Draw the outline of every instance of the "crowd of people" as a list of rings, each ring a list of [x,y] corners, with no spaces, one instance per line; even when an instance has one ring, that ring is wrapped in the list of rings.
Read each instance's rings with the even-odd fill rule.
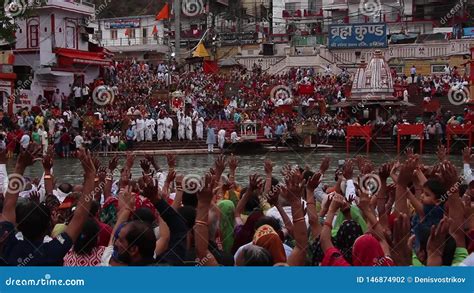
[[[327,172],[332,162],[327,157],[319,165],[302,167],[286,165],[280,170],[269,160],[264,161],[264,174],[248,174],[248,181],[237,181],[235,176],[239,165],[239,157],[218,155],[211,169],[204,174],[183,174],[176,171],[176,155],[167,155],[167,167],[161,168],[151,155],[138,162],[143,172],[140,176],[131,176],[131,170],[137,162],[134,154],[128,153],[122,165],[115,156],[104,166],[85,149],[79,148],[76,156],[83,166],[84,183],[75,185],[62,181],[52,171],[54,164],[54,151],[51,146],[44,154],[38,143],[30,142],[17,158],[13,173],[6,174],[6,150],[0,151],[0,264],[7,266],[141,266],[167,265],[188,266],[474,266],[474,179],[470,165],[473,157],[468,147],[463,152],[463,175],[458,174],[458,167],[448,160],[445,147],[440,147],[437,154],[439,161],[429,166],[409,148],[403,159],[377,166],[367,158],[358,157],[340,163],[334,175]],[[22,176],[34,163],[43,165],[43,177],[27,180]]]

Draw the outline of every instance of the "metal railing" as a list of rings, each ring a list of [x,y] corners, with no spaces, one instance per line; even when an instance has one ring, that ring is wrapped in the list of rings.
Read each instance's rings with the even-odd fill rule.
[[[120,46],[135,46],[142,45],[140,46],[147,45],[166,45],[166,39],[164,38],[146,37],[137,37],[135,38],[128,38],[106,39],[101,39],[100,41],[101,45],[106,46],[104,47],[111,46],[109,47]]]

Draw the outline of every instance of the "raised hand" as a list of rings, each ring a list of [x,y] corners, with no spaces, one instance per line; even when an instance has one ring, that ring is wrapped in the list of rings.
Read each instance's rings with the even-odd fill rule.
[[[323,174],[329,169],[330,163],[330,157],[324,157],[322,161],[319,169],[321,174]]]
[[[405,163],[401,165],[399,174],[396,182],[400,185],[405,187],[409,185],[413,180],[414,176],[414,171],[416,167],[416,162],[412,159],[408,159]]]
[[[249,187],[248,187],[250,191],[254,191],[259,189],[263,186],[264,180],[258,174],[254,174],[249,176]]]
[[[99,179],[100,182],[105,182],[105,181],[107,174],[107,168],[103,166],[101,166],[97,171],[97,175]]]
[[[298,201],[299,202],[304,193],[304,179],[302,173],[297,169],[293,169],[286,180],[286,185],[287,186],[282,189],[282,196],[290,203]]]
[[[42,161],[43,169],[46,171],[44,172],[48,172],[52,169],[53,165],[53,155],[49,152],[49,148],[48,147],[48,151],[44,157],[43,157]]]
[[[215,184],[215,180],[213,176],[209,173],[207,173],[204,178],[203,184],[202,188],[198,191],[198,202],[209,206],[213,198],[213,191]]]
[[[394,260],[395,264],[399,266],[410,266],[412,263],[412,250],[408,243],[410,236],[410,218],[405,214],[400,214],[396,220],[395,218],[392,236],[391,251],[391,255]]]
[[[345,201],[344,197],[340,194],[337,194],[336,192],[332,198],[331,203],[329,207],[329,212],[334,214],[342,207],[343,207]]]
[[[379,169],[378,173],[380,178],[382,182],[386,182],[387,180],[390,176],[391,171],[393,164],[394,163],[384,163]]]
[[[411,159],[414,155],[415,154],[414,151],[413,147],[407,147],[405,153],[408,159]]]
[[[19,167],[23,169],[23,170],[30,166],[34,164],[34,162],[40,158],[41,154],[41,146],[35,143],[30,143],[26,149],[21,150],[17,160],[17,167]]]
[[[447,158],[447,151],[445,146],[443,145],[439,145],[436,153],[438,158],[440,162],[444,162]]]
[[[155,170],[155,171],[159,171],[160,168],[159,168],[158,164],[157,164],[155,159],[153,155],[148,154],[144,156],[147,161],[152,165]]]
[[[308,181],[306,186],[308,190],[314,192],[314,190],[318,187],[321,182],[322,173],[315,173]]]
[[[38,191],[32,191],[29,193],[29,197],[30,201],[35,201],[33,202],[39,203],[40,201],[40,195]]]
[[[226,157],[223,155],[219,155],[216,159],[214,163],[214,168],[216,172],[216,175],[219,176],[224,172],[226,164]]]
[[[343,175],[346,180],[349,180],[353,178],[353,164],[351,160],[348,160],[345,164],[343,168]]]
[[[116,155],[109,161],[108,166],[108,170],[112,173],[116,168],[117,170],[118,162],[118,156]]]
[[[455,166],[449,161],[445,161],[439,171],[438,175],[440,178],[442,182],[448,190],[449,195],[457,192],[459,188],[460,184],[459,181],[459,177]]]
[[[88,150],[82,148],[80,149],[79,149],[77,153],[77,157],[81,162],[84,171],[84,175],[87,179],[87,177],[91,177],[95,178],[96,173],[96,169],[92,158]]]
[[[147,160],[141,160],[140,163],[140,165],[142,169],[144,174],[150,174],[151,170],[151,163]]]
[[[273,163],[270,159],[266,159],[264,162],[264,169],[265,173],[267,176],[271,176],[271,175],[273,171]]]
[[[169,171],[166,178],[166,182],[170,183],[174,181],[176,177],[176,171],[172,169],[172,170]]]
[[[465,147],[462,152],[463,162],[465,164],[470,164],[474,155],[471,154],[471,148],[469,147]]]
[[[130,169],[132,168],[134,163],[135,157],[134,153],[130,151],[129,150],[126,154],[126,157],[125,168]]]
[[[166,154],[166,156],[168,167],[170,170],[175,168],[176,166],[176,155],[174,154],[168,153],[170,154]]]
[[[230,168],[231,172],[235,172],[236,168],[237,169],[239,161],[238,161],[237,157],[232,154],[231,155],[229,158],[228,162],[229,170]]]
[[[440,222],[437,227],[432,226],[429,238],[427,244],[428,259],[435,257],[441,257],[443,253],[444,248],[446,241],[446,237],[448,234],[451,221],[450,219],[445,217]]]

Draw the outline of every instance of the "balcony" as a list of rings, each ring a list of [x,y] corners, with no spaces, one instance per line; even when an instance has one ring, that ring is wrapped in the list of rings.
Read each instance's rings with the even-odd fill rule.
[[[73,12],[86,15],[91,16],[95,15],[95,5],[85,0],[47,0],[47,3],[39,8],[40,9],[53,8],[62,9]]]
[[[317,11],[308,10],[304,9],[305,10],[294,10],[296,11],[284,10],[282,12],[282,17],[285,19],[300,19],[309,18],[322,17],[323,15],[323,10],[321,9]]]
[[[126,38],[108,39],[104,39],[100,40],[100,45],[114,52],[119,51],[127,52],[132,51],[155,51],[164,53],[168,51],[168,47],[166,44],[166,39],[162,38],[148,37],[143,37],[139,38]]]
[[[329,0],[328,3],[324,3],[324,10],[348,10],[349,6],[348,5],[348,1],[346,0]]]

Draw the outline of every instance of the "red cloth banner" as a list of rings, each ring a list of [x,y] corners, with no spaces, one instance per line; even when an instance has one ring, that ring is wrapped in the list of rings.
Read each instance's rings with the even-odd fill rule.
[[[298,94],[301,95],[310,95],[314,94],[314,88],[312,84],[305,84],[307,85],[300,84],[298,87]]]
[[[218,65],[216,61],[210,61],[206,60],[204,61],[203,62],[203,67],[204,73],[217,73],[218,71]]]

